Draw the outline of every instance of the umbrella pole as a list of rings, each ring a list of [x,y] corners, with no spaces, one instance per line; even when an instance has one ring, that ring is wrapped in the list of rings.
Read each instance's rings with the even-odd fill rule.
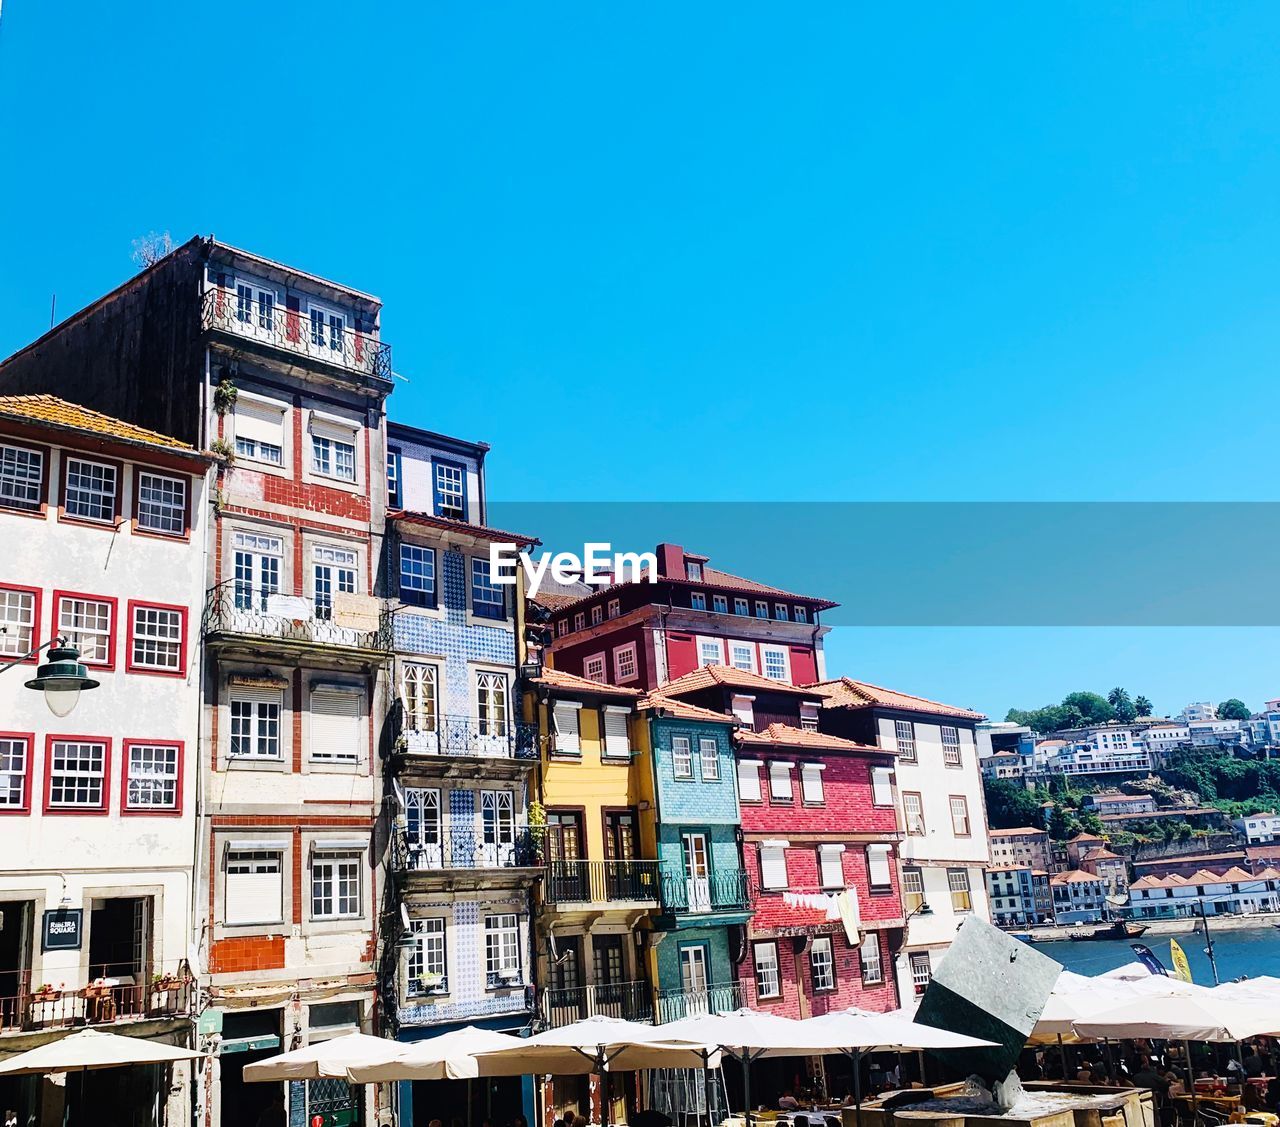
[[[1057,1035],[1057,1040],[1064,1082],[1069,1079],[1068,1072],[1066,1051],[1062,1035],[1059,1031]]]
[[[1190,1044],[1189,1040],[1184,1040],[1184,1052],[1186,1056],[1186,1065],[1191,1103],[1191,1112],[1193,1126],[1198,1112],[1196,1088],[1190,1050]]]
[[[853,1073],[853,1084],[855,1103],[855,1121],[856,1127],[862,1127],[861,1112],[861,1104],[862,1100],[860,1070],[861,1050],[856,1048],[852,1051]]]
[[[745,1127],[751,1127],[751,1113],[752,1107],[750,1095],[750,1050],[745,1050],[741,1059],[743,1074],[744,1096],[744,1119]]]

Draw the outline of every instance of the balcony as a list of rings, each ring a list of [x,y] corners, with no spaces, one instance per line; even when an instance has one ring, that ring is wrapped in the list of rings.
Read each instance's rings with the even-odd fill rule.
[[[701,877],[690,877],[683,873],[664,871],[661,878],[661,906],[666,913],[694,914],[721,911],[742,911],[749,905],[749,884],[746,872],[740,869],[722,869]]]
[[[214,643],[249,642],[256,652],[263,642],[278,643],[284,648],[338,647],[375,654],[380,662],[390,649],[390,617],[371,597],[363,600],[361,609],[343,606],[344,595],[338,595],[336,604],[332,599],[288,594],[280,591],[253,586],[236,580],[227,580],[208,590],[202,620],[202,629],[207,642]]]
[[[537,726],[531,724],[470,716],[436,716],[419,720],[425,727],[404,728],[396,743],[395,750],[406,773],[459,776],[522,775],[538,758]]]
[[[431,835],[438,839],[410,841],[403,830],[392,836],[392,865],[394,870],[410,881],[443,889],[503,886],[530,882],[540,875],[534,838],[527,827],[519,827],[499,835],[505,840],[492,840],[491,835],[446,828],[443,833]]]
[[[660,862],[641,860],[610,861],[554,860],[547,864],[543,889],[546,902],[557,907],[573,905],[601,905],[618,903],[656,905],[658,900]]]
[[[586,1017],[598,1015],[644,1023],[652,1023],[654,1014],[652,990],[647,982],[635,981],[592,985],[574,988],[544,990],[541,994],[541,1016],[546,1025],[553,1028],[571,1024]]]
[[[663,991],[658,994],[656,1022],[660,1024],[696,1015],[729,1013],[749,1005],[746,993],[741,983],[729,983],[718,985],[710,985],[700,990]]]
[[[278,308],[262,309],[258,304],[242,305],[236,292],[226,288],[216,287],[204,293],[202,304],[202,330],[226,334],[239,342],[250,343],[306,361],[389,381],[392,377],[391,348],[375,337],[332,322],[328,317],[313,321],[310,313]]]
[[[421,997],[410,997],[404,1004],[397,1007],[397,1021],[403,1026],[423,1026],[464,1021],[469,1022],[506,1015],[528,1013],[534,1009],[534,987],[520,983],[514,983],[507,989],[486,988],[483,994],[463,1000],[451,1000],[445,997],[433,1002]]]
[[[67,989],[61,984],[32,984],[29,971],[19,972],[19,993],[0,997],[0,1036],[171,1018],[184,1018],[191,1015],[196,983],[184,965],[172,974],[153,976],[150,982],[136,980],[143,977],[123,968],[118,972],[103,967],[104,974],[80,989]]]

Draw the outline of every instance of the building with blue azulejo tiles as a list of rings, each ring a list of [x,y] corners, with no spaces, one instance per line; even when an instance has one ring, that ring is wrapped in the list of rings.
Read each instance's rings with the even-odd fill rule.
[[[538,875],[527,818],[528,775],[536,760],[536,744],[517,707],[517,652],[524,611],[522,587],[495,584],[489,570],[489,545],[495,541],[529,546],[533,539],[486,528],[483,461],[487,447],[392,423],[388,429],[388,515],[384,573],[393,608],[396,699],[387,729],[392,875],[386,913],[389,933],[382,978],[387,1021],[401,1041],[416,1041],[470,1025],[516,1033],[528,1027],[533,1015],[533,966],[530,927],[531,889]],[[518,1077],[474,1081],[416,1081],[399,1085],[399,1125],[425,1127],[431,1119],[505,1122],[520,1113],[533,1122],[532,1081]]]

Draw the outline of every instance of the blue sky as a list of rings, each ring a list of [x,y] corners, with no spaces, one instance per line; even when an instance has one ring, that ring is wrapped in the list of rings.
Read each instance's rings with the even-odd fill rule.
[[[64,315],[128,275],[130,240],[150,230],[208,233],[380,294],[399,373],[393,413],[412,422],[492,442],[491,492],[507,500],[1273,500],[1280,243],[1275,217],[1280,164],[1276,5],[919,6],[901,17],[888,6],[649,5],[640,10],[597,5],[96,4],[6,0],[0,22],[0,353],[6,354],[47,327],[52,293]],[[1275,630],[911,630],[838,631],[829,642],[833,667],[1003,713],[1008,704],[1041,704],[1075,688],[1126,683],[1171,710],[1193,697],[1280,696]]]

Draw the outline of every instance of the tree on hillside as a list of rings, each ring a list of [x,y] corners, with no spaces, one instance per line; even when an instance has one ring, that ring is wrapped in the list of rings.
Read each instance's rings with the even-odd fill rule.
[[[1219,719],[1238,720],[1246,720],[1250,718],[1251,712],[1243,702],[1237,698],[1230,698],[1217,705],[1217,715]]]
[[[1150,716],[1154,714],[1154,707],[1151,701],[1146,696],[1138,695],[1134,700],[1134,706],[1139,716]]]
[[[1069,713],[1073,713],[1079,717],[1079,721],[1069,726],[1079,726],[1105,723],[1115,718],[1115,709],[1107,699],[1096,693],[1084,691],[1078,691],[1067,695],[1062,702],[1062,708]]]
[[[1127,690],[1122,687],[1117,686],[1110,691],[1107,700],[1114,711],[1115,718],[1124,723],[1131,723],[1138,714],[1136,707]]]
[[[985,787],[988,821],[991,828],[1004,829],[1026,826],[1040,828],[1043,818],[1040,802],[1036,795],[1016,780],[996,779],[985,781]]]

